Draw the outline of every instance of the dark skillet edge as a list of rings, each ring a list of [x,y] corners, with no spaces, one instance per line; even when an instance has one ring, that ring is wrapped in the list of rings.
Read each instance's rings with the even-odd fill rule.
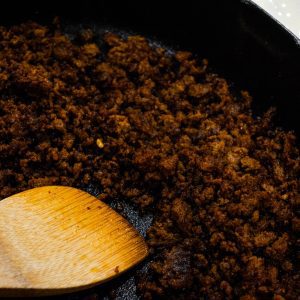
[[[240,1],[246,4],[246,5],[250,5],[254,7],[258,10],[260,10],[270,18],[276,22],[280,27],[286,31],[287,31],[287,33],[293,37],[296,43],[299,47],[300,49],[300,38],[282,23],[277,19],[273,16],[266,10],[252,0],[242,0]]]
[[[111,7],[106,3],[109,1],[93,0],[79,1],[72,5],[69,3],[56,0],[49,2],[41,3],[41,1],[33,0],[28,0],[28,1],[18,3],[14,1],[7,2],[0,13],[1,19],[6,23],[14,23],[14,20],[24,21],[29,18],[35,18],[39,16],[43,17],[48,16],[60,15],[64,16],[71,15],[77,18],[91,17],[97,17],[97,12],[102,11],[105,13],[111,13],[114,11],[117,16],[124,7],[135,8],[135,14],[138,9],[142,10],[141,13],[147,15],[148,18],[151,14],[154,18],[156,17],[155,12],[158,10],[171,13],[178,8],[177,7],[171,6],[166,2],[165,7],[158,1],[151,1],[151,3],[159,3],[160,5],[156,7],[148,5],[145,10],[134,1],[130,3],[117,3]],[[220,7],[224,8],[226,6],[233,10],[245,6],[256,10],[263,14],[274,23],[276,23],[276,27],[283,31],[293,39],[296,45],[300,48],[300,38],[299,38],[283,24],[264,9],[252,0],[227,0],[225,4],[224,4],[217,0],[202,1],[211,3],[197,4],[198,7],[208,7],[211,9],[215,8],[216,10]],[[193,8],[193,1],[187,0],[184,6]],[[144,22],[147,22],[146,17]]]
[[[108,1],[94,0],[79,1],[72,5],[70,3],[57,0],[41,3],[41,1],[33,0],[28,0],[28,1],[17,3],[17,1],[8,1],[0,12],[1,22],[9,23],[13,24],[15,20],[23,21],[29,18],[35,19],[39,19],[39,15],[43,18],[57,15],[66,16],[71,16],[77,18],[97,17],[99,11],[110,14],[113,12],[118,15],[122,8],[127,7],[130,9],[134,8],[135,12],[133,14],[140,10],[138,13],[148,15],[144,20],[145,25],[150,14],[153,16],[154,22],[156,17],[155,13],[158,10],[171,13],[178,8],[171,5],[167,2],[163,7],[160,1],[151,1],[151,3],[158,4],[156,8],[155,4],[154,6],[145,5],[145,9],[136,3],[139,1],[133,1],[129,3],[115,3],[115,5],[107,5]],[[235,10],[240,8],[243,6],[254,9],[265,15],[268,19],[272,20],[274,26],[283,31],[294,40],[295,44],[300,50],[300,38],[299,38],[283,24],[264,9],[252,0],[227,0],[225,4],[218,0],[203,1],[204,3],[197,3],[197,5],[193,7],[193,1],[189,0],[185,0],[185,6],[193,8],[195,7],[208,8],[217,10],[220,8],[229,7],[229,10]]]
[[[238,87],[249,90],[254,99],[253,105],[254,113],[260,114],[271,106],[275,106],[277,109],[274,120],[276,125],[286,129],[295,131],[299,136],[300,130],[297,111],[300,111],[300,87],[298,83],[300,79],[300,40],[283,25],[258,5],[251,0],[240,0],[239,3],[236,16],[239,29],[238,38],[235,42],[236,51],[234,59],[235,65],[239,63],[239,67],[233,66],[233,82],[237,83]],[[242,61],[246,58],[248,61]]]

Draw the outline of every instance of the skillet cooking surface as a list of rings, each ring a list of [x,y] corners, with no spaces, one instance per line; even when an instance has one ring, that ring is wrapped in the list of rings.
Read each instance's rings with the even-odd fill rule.
[[[246,19],[241,20],[245,27],[244,32],[248,30],[249,36],[253,37],[252,43],[257,38],[256,42],[246,51],[254,51],[254,56],[253,61],[244,62],[243,66],[238,66],[238,60],[243,61],[249,57],[245,51],[247,44],[245,37],[239,40],[238,36],[241,32],[236,33],[236,37],[227,37],[239,41],[232,49],[223,48],[218,51],[225,51],[224,55],[219,56],[215,51],[205,47],[205,43],[211,40],[204,36],[203,53],[198,51],[201,57],[208,57],[210,62],[215,70],[244,88],[249,89],[255,100],[257,98],[267,100],[270,102],[259,103],[253,102],[258,113],[265,110],[271,103],[275,103],[282,109],[279,113],[279,124],[297,131],[300,128],[296,126],[296,114],[299,103],[294,103],[294,108],[288,106],[285,102],[281,103],[282,99],[278,96],[279,92],[273,89],[272,85],[276,87],[275,79],[279,80],[281,79],[275,76],[275,71],[284,64],[287,66],[281,70],[282,87],[281,95],[285,93],[288,99],[297,98],[300,89],[291,89],[289,84],[294,87],[294,84],[299,77],[299,73],[295,73],[297,64],[300,65],[298,59],[294,63],[294,69],[290,69],[290,62],[294,57],[293,45],[290,53],[288,47],[279,51],[276,47],[269,49],[267,45],[262,45],[258,31],[256,38],[252,33],[253,28],[248,27]],[[133,270],[122,275],[117,279],[112,282],[106,284],[83,292],[55,297],[47,297],[42,299],[109,299],[111,298],[131,300],[138,299],[134,277],[138,273],[146,269],[151,257],[146,261]],[[137,208],[127,203],[120,204],[113,200],[107,204],[109,204],[118,211],[133,224],[136,229],[144,236],[148,227],[152,224],[152,216],[150,213],[143,215],[139,214]],[[90,23],[68,22],[63,25],[65,33],[71,37],[83,27],[91,27],[99,37],[98,41],[101,47],[101,35],[106,31],[112,31],[118,33],[123,36],[134,33],[129,30],[119,30],[120,27],[109,26],[94,22]],[[166,45],[160,43],[161,38],[160,34],[158,39],[153,38],[151,43],[162,45],[171,51],[176,42],[176,29]],[[266,57],[269,57],[271,53],[273,55],[262,68],[262,73],[257,75],[261,78],[252,78],[258,73],[254,69],[257,65],[256,59],[263,62]],[[228,65],[223,61],[225,56],[229,55],[229,51],[234,52],[230,55],[235,56],[236,64],[228,73]],[[96,196],[101,192],[96,186],[79,186],[84,190]],[[195,42],[189,41],[184,48],[182,39],[179,43],[181,49],[186,50],[195,49]],[[160,31],[156,28],[152,30],[143,28],[141,31],[137,28],[137,33],[149,33],[152,38],[154,30]],[[262,91],[260,83],[264,75],[266,79],[264,88]],[[282,59],[278,66],[273,63],[278,57]],[[209,47],[216,47],[217,41],[213,41]],[[167,36],[162,33],[162,39]],[[212,29],[212,35],[216,33]],[[246,43],[242,47],[242,42]],[[283,37],[279,35],[278,39]],[[269,77],[274,75],[273,79]],[[235,19],[234,23],[239,19]],[[251,67],[251,63],[255,64]]]

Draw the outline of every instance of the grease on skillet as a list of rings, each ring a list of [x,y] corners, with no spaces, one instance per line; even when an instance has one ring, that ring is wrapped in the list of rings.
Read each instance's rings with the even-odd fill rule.
[[[91,30],[82,31],[72,40],[61,32],[58,25],[49,28],[30,22],[9,28],[0,28],[0,194],[1,198],[32,187],[55,184],[74,186],[91,190],[102,199],[122,211],[122,204],[138,221],[137,214],[142,213],[148,226],[154,220],[147,233],[147,241],[151,249],[153,261],[136,275],[138,294],[142,299],[294,299],[298,297],[299,272],[296,267],[297,234],[299,230],[299,219],[296,209],[299,204],[299,153],[293,133],[273,127],[271,121],[274,110],[270,109],[260,117],[254,118],[251,111],[251,98],[247,92],[233,93],[226,80],[207,71],[207,60],[198,61],[188,52],[167,53],[163,48],[150,46],[145,38],[138,36],[124,38],[108,32],[103,38],[104,47],[100,49]],[[104,291],[96,289],[93,295],[81,297],[95,298],[102,297]],[[127,286],[135,285],[132,277],[127,282]]]

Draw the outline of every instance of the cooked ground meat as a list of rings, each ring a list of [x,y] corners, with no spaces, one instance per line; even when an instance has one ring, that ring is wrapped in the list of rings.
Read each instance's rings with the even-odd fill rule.
[[[126,39],[109,32],[104,37],[105,48],[101,49],[96,44],[92,30],[82,31],[73,41],[56,28],[44,27],[32,22],[8,28],[0,27],[0,198],[37,186],[58,184],[79,187],[90,185],[99,186],[101,199],[122,199],[136,204],[142,211],[153,210],[154,220],[148,232],[147,241],[154,259],[142,281],[137,278],[139,292],[143,299],[299,299],[299,275],[297,251],[297,235],[299,231],[299,184],[300,158],[294,134],[271,126],[272,109],[259,118],[254,118],[251,111],[251,98],[247,92],[233,93],[227,81],[207,70],[208,61],[196,59],[188,52],[167,53],[164,49],[152,46],[142,36],[130,36]]]

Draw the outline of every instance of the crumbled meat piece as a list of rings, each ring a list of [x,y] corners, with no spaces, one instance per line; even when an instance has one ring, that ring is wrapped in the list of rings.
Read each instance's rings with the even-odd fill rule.
[[[32,96],[38,97],[50,92],[52,87],[52,83],[49,79],[49,75],[45,68],[41,65],[37,66],[32,65],[27,62],[20,64],[16,63],[16,69],[11,71],[12,73],[12,78],[11,85],[15,88]]]
[[[174,247],[169,251],[165,251],[165,261],[161,263],[154,264],[152,267],[162,274],[162,278],[160,279],[160,283],[163,288],[171,288],[175,290],[179,290],[190,287],[192,283],[191,278],[192,280],[192,271],[190,263],[191,263],[190,256],[191,256],[190,252],[185,250],[179,246],[178,247]]]
[[[193,84],[195,85],[191,85],[189,88],[188,94],[191,96],[198,98],[203,97],[210,93],[212,90],[211,86],[210,85],[200,84]]]
[[[57,119],[53,120],[51,125],[52,125],[53,128],[59,131],[65,132],[63,131],[65,131],[65,127],[64,122],[60,119]]]
[[[79,40],[85,43],[91,41],[94,37],[95,36],[93,31],[92,30],[88,28],[89,29],[85,29],[79,32],[78,36]]]
[[[260,233],[254,237],[254,242],[257,247],[263,247],[269,244],[276,238],[276,234],[272,232],[262,232]]]
[[[241,163],[243,168],[250,170],[255,170],[260,168],[260,164],[259,161],[256,160],[249,157],[245,157],[241,159]]]
[[[175,221],[182,230],[187,231],[191,230],[192,212],[191,207],[186,202],[182,200],[177,198],[173,202],[171,209],[172,215]]]
[[[83,53],[89,57],[94,57],[98,55],[99,53],[100,55],[100,51],[97,45],[93,43],[89,44],[85,44],[82,48]]]
[[[284,257],[284,255],[286,252],[288,248],[288,236],[285,232],[285,234],[277,239],[271,246],[266,249],[267,254],[268,254],[273,257]]]
[[[178,156],[176,155],[172,155],[174,156],[164,158],[160,161],[160,165],[164,171],[165,171],[171,174],[171,175],[174,174],[175,171],[177,166],[178,160]]]

